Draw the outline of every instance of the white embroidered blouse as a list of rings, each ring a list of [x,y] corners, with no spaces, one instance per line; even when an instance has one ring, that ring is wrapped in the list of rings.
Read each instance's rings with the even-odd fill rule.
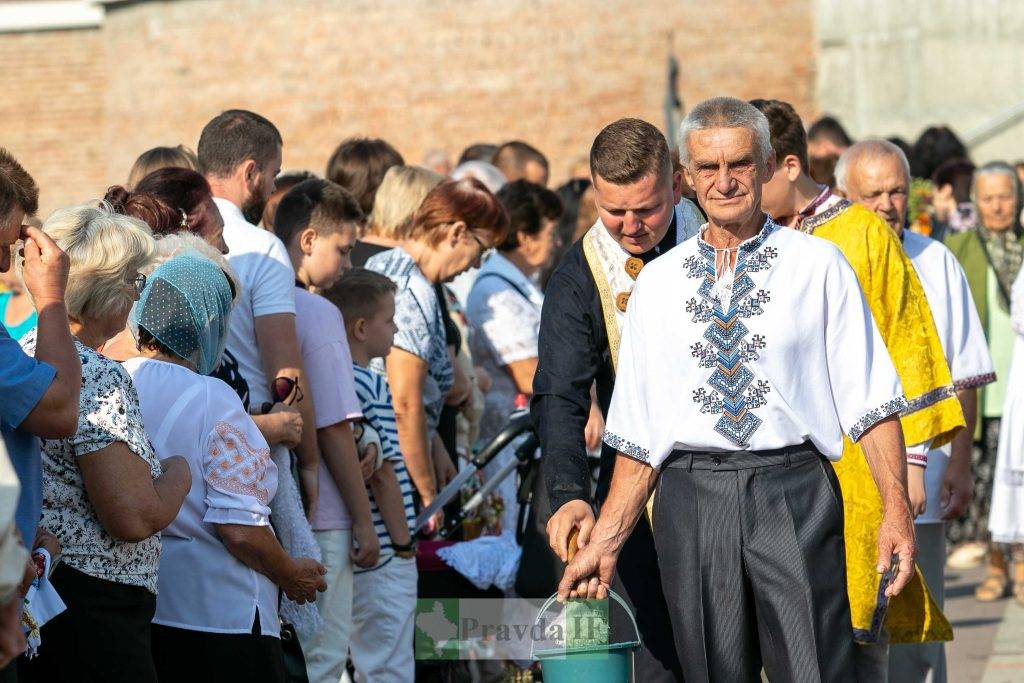
[[[202,376],[178,365],[152,359],[136,358],[123,363],[138,391],[143,419],[157,455],[162,459],[177,455],[188,460],[193,483],[175,520],[162,532],[163,554],[158,573],[159,590],[154,623],[193,631],[250,634],[258,608],[262,635],[279,637],[278,588],[264,575],[244,565],[227,550],[216,531],[215,524],[269,526],[270,502],[277,490],[277,472],[266,442],[232,389],[220,379]]]
[[[510,363],[538,357],[538,337],[543,296],[537,287],[515,265],[499,252],[491,254],[480,270],[468,297],[466,312],[471,328],[470,340],[474,361],[486,369],[494,384],[485,397],[485,407],[481,422],[480,437],[483,442],[489,441],[505,427],[513,410],[518,389],[506,368]]]
[[[841,457],[843,432],[856,442],[870,426],[906,407],[899,378],[881,339],[852,269],[835,245],[776,225],[767,218],[761,232],[738,247],[734,272],[716,287],[716,251],[700,237],[687,241],[643,268],[629,302],[619,359],[618,373],[606,427],[605,442],[624,454],[659,468],[674,449],[705,451],[771,450],[810,441],[831,460]]]

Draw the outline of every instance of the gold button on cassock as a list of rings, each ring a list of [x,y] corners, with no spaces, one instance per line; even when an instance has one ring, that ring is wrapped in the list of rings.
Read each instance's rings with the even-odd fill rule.
[[[631,278],[635,280],[643,267],[644,267],[644,263],[639,257],[629,257],[625,263],[625,271]]]

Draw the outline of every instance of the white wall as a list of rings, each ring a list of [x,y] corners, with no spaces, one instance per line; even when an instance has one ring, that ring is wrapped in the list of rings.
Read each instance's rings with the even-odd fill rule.
[[[815,18],[819,51],[817,94],[820,111],[837,115],[854,137],[901,135],[912,142],[927,125],[947,123],[963,138],[968,132],[1024,100],[1024,0],[815,0]],[[1024,117],[1010,128],[971,150],[976,163],[1001,158],[1009,160],[1024,158]]]

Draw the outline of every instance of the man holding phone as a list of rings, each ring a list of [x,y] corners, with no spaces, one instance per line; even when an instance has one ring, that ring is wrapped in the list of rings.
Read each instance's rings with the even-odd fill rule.
[[[23,225],[25,217],[34,214],[38,207],[38,189],[30,176],[6,149],[0,148],[0,272],[6,272],[12,265],[12,246],[21,239],[24,256],[23,280],[38,312],[38,347],[34,358],[25,353],[0,325],[0,432],[21,486],[15,517],[23,544],[32,544],[41,515],[42,479],[38,437],[57,439],[70,437],[77,431],[81,366],[70,333],[64,299],[69,263],[67,255],[40,229]],[[25,648],[20,626],[20,596],[0,596],[5,601],[0,610],[0,665],[4,665]]]

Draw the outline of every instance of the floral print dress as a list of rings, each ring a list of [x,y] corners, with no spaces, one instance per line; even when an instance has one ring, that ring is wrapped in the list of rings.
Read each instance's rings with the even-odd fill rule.
[[[161,475],[161,467],[145,430],[135,387],[123,367],[74,339],[82,367],[82,379],[78,431],[74,437],[56,440],[42,439],[43,498],[42,525],[59,538],[62,548],[62,559],[68,566],[92,577],[123,584],[143,587],[155,594],[161,549],[160,535],[156,534],[138,543],[117,540],[105,531],[86,492],[78,459],[121,441],[136,455],[146,462],[154,479]],[[27,354],[34,355],[36,343],[36,330],[32,330],[20,341]]]

